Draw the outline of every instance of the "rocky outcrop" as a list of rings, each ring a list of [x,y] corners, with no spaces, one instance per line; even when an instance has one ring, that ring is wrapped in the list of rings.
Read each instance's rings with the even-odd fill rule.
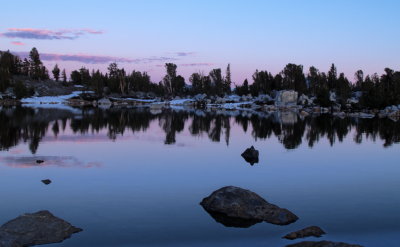
[[[259,151],[257,150],[252,146],[251,147],[246,149],[241,155],[246,161],[252,165],[259,162]]]
[[[321,236],[326,233],[319,227],[317,226],[312,226],[293,232],[292,232],[284,236],[283,238],[287,239],[292,240],[299,238],[303,238],[312,236],[317,237],[321,237]]]
[[[278,91],[276,94],[275,100],[275,104],[279,106],[283,106],[293,104],[297,104],[298,97],[298,93],[296,91],[292,90],[281,90],[283,91]]]
[[[331,91],[330,93],[329,91],[329,100],[332,102],[336,102],[337,98],[336,93]]]
[[[350,97],[347,101],[347,104],[358,104],[359,103],[359,99],[354,97],[351,98]]]
[[[101,98],[103,99],[99,99],[97,103],[99,104],[97,105],[105,105],[107,106],[112,105],[112,101],[111,103],[110,99],[106,98]]]
[[[313,104],[313,99],[310,98],[303,94],[298,98],[298,104],[303,105],[309,105]]]
[[[202,205],[205,210],[211,214],[218,214],[224,216],[224,218],[233,221],[237,220],[252,221],[256,223],[264,221],[274,224],[281,225],[286,225],[295,222],[298,218],[297,216],[288,210],[277,206],[268,202],[254,192],[233,186],[227,186],[215,191],[209,196],[203,199],[200,204]]]
[[[193,99],[193,100],[198,101],[202,101],[206,99],[207,97],[207,95],[205,94],[198,94],[194,96]]]
[[[351,244],[349,244],[341,242],[322,241],[305,241],[299,243],[287,245],[286,247],[362,247],[361,245]]]
[[[74,227],[69,223],[53,215],[48,211],[41,211],[31,214],[24,214],[6,223],[0,227],[0,247],[17,247],[37,245],[54,243],[58,243],[69,237],[73,234],[82,231],[82,229]]]
[[[269,104],[269,105],[273,104],[274,101],[272,97],[266,94],[260,94],[259,96],[254,99],[254,102],[258,104]]]

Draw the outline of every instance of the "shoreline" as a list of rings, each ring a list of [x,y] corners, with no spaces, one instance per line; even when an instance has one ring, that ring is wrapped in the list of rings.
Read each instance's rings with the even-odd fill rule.
[[[250,114],[263,115],[268,115],[276,113],[296,114],[303,118],[308,116],[324,114],[329,114],[335,117],[344,118],[348,117],[353,118],[362,118],[366,119],[375,118],[388,118],[396,122],[400,119],[400,110],[391,111],[386,109],[382,110],[372,109],[374,110],[365,109],[354,111],[333,111],[333,108],[323,107],[317,105],[309,106],[297,105],[293,104],[283,105],[268,104],[258,105],[254,101],[240,102],[214,103],[208,103],[200,102],[190,98],[184,99],[165,101],[158,99],[145,99],[123,98],[110,97],[91,101],[80,99],[68,99],[62,98],[56,101],[47,101],[23,99],[22,100],[12,99],[0,99],[0,106],[19,106],[47,108],[56,108],[65,109],[69,107],[98,107],[104,109],[130,107],[137,108],[144,107],[154,111],[166,109],[193,111],[216,112],[232,115],[236,115],[235,112],[245,112]]]

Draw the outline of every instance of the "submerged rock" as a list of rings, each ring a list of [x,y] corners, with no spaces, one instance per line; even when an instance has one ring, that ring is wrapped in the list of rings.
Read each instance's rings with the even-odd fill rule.
[[[49,179],[45,179],[40,181],[42,182],[42,183],[46,185],[50,184],[52,181]]]
[[[0,247],[17,247],[37,245],[43,244],[58,243],[69,237],[74,233],[82,231],[82,229],[74,227],[69,223],[53,215],[48,211],[40,211],[35,213],[22,215],[6,223],[0,227]]]
[[[288,234],[283,237],[284,238],[291,240],[293,240],[299,238],[310,237],[308,236],[320,237],[325,233],[320,227],[316,226],[311,226]]]
[[[341,242],[323,241],[305,241],[299,243],[287,245],[286,247],[362,247],[361,245],[351,244],[349,244]]]
[[[259,162],[259,151],[257,150],[252,146],[251,147],[246,149],[241,155],[246,161],[252,165]]]
[[[268,202],[264,199],[255,193],[238,187],[228,186],[215,191],[209,196],[203,199],[201,203],[200,203],[206,211],[213,215],[217,214],[222,215],[231,222],[237,220],[244,220],[253,224],[263,221],[279,225],[286,225],[294,222],[299,218],[294,214],[286,209],[281,208]],[[232,227],[235,224],[229,223]],[[222,222],[216,219],[218,222]]]

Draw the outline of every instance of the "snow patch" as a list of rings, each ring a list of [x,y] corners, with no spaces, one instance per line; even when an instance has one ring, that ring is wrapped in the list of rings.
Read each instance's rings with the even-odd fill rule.
[[[60,104],[64,103],[69,99],[80,95],[84,91],[75,91],[70,94],[66,95],[54,96],[49,96],[35,97],[25,98],[21,99],[21,102],[27,104]],[[88,93],[89,93],[89,91],[85,92]]]
[[[132,101],[139,102],[148,103],[152,103],[157,101],[154,99],[146,99],[130,98],[115,98],[111,97],[109,98],[114,100],[129,101],[127,100]]]
[[[186,105],[191,104],[196,101],[192,100],[193,99],[174,99],[176,100],[172,100],[168,103],[170,103],[170,105]]]

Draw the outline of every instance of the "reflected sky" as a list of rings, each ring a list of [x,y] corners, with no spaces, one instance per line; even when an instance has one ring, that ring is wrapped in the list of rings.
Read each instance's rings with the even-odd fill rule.
[[[85,230],[62,243],[48,246],[283,246],[293,242],[280,238],[288,233],[310,225],[318,225],[328,233],[322,239],[362,244],[366,246],[397,246],[400,217],[399,179],[400,173],[398,136],[399,124],[390,120],[368,119],[340,119],[324,116],[302,119],[296,115],[289,118],[276,115],[263,116],[232,112],[201,114],[195,112],[167,111],[154,114],[145,109],[83,109],[81,114],[55,110],[51,112],[27,108],[11,108],[1,110],[0,193],[3,199],[0,205],[0,222],[5,222],[23,213],[45,209]],[[219,188],[229,184],[252,190],[272,203],[288,209],[300,217],[296,223],[286,226],[277,226],[263,222],[247,228],[226,227],[213,219],[199,204],[202,198]],[[252,167],[239,155],[252,144],[260,152],[259,163]],[[33,163],[37,159],[44,159],[43,164],[65,162],[67,166],[49,165],[32,165],[27,170],[6,164]],[[52,183],[46,186],[40,182],[44,179],[51,179]],[[90,163],[102,164],[85,169],[81,168]]]

